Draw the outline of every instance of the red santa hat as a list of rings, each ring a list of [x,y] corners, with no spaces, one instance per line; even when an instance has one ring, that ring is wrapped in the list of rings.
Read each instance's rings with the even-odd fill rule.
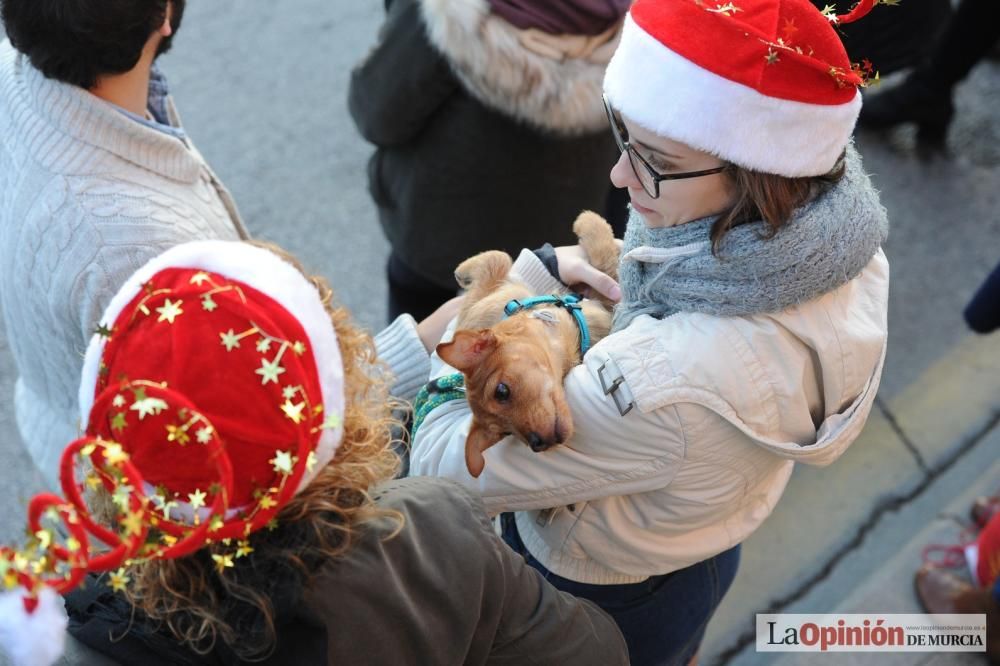
[[[268,250],[237,242],[207,241],[180,245],[157,257],[131,277],[112,300],[86,353],[79,397],[86,434],[65,449],[59,470],[63,496],[47,493],[32,498],[28,511],[29,541],[22,549],[0,548],[0,575],[7,591],[0,601],[0,638],[12,636],[16,664],[48,664],[59,655],[46,640],[35,640],[62,616],[50,606],[82,581],[87,572],[111,571],[111,587],[120,588],[127,584],[129,562],[180,557],[213,543],[226,544],[212,555],[220,572],[251,551],[247,536],[272,522],[278,512],[332,460],[341,439],[344,404],[343,369],[335,331],[317,290],[298,270]],[[101,486],[109,493],[118,516],[115,527],[101,525],[92,517],[82,496]],[[56,620],[39,621],[39,614]]]
[[[607,69],[604,85],[610,104],[630,120],[651,131],[751,170],[793,177],[820,175],[832,169],[848,142],[861,108],[860,88],[872,72],[870,63],[859,66],[851,64],[834,26],[859,19],[881,0],[862,0],[846,15],[836,16],[830,7],[821,12],[807,0],[637,0],[626,18],[621,41]]]

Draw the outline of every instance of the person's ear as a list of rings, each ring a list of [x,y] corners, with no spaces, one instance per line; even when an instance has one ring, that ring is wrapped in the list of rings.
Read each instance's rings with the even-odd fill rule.
[[[164,38],[171,36],[173,32],[172,24],[173,2],[168,1],[167,4],[163,22],[157,31]]]

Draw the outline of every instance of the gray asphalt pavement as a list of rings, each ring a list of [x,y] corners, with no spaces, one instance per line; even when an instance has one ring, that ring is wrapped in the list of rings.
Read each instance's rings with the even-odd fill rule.
[[[252,233],[290,249],[311,269],[328,276],[343,301],[363,324],[376,329],[385,323],[383,264],[387,251],[366,190],[365,163],[370,150],[356,132],[346,110],[346,90],[350,68],[372,44],[382,11],[382,0],[295,0],[294,4],[259,0],[190,0],[185,23],[163,64],[189,134],[234,194]],[[890,350],[879,401],[890,417],[893,401],[967,336],[960,312],[973,290],[1000,258],[1000,102],[1000,64],[989,63],[979,67],[959,92],[957,121],[950,141],[953,155],[928,162],[916,158],[912,132],[898,131],[887,137],[859,133],[858,144],[889,211],[892,228],[886,251],[891,263]],[[12,415],[13,366],[4,332],[0,327],[0,501],[0,542],[8,542],[22,531],[25,501],[42,486],[21,446]],[[914,516],[913,534],[920,532],[922,517]]]

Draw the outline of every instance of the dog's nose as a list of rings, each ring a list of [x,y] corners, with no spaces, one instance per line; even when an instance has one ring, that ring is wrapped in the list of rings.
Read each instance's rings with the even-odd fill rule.
[[[542,437],[538,433],[533,431],[528,434],[528,441],[529,445],[534,452],[539,452],[549,448],[550,444],[544,441]]]

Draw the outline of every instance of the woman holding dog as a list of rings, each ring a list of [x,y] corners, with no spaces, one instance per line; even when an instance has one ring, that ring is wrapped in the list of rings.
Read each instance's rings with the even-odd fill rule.
[[[834,28],[867,14],[876,0],[864,0],[845,17],[821,13],[806,0],[637,0],[626,20],[620,45],[609,65],[604,83],[607,111],[622,156],[611,170],[611,181],[630,192],[632,209],[620,264],[621,296],[610,335],[594,346],[564,382],[576,429],[571,441],[539,454],[512,440],[488,449],[484,473],[474,480],[465,469],[464,446],[471,417],[465,400],[450,401],[428,413],[412,445],[411,473],[447,476],[479,491],[491,513],[503,513],[504,538],[556,586],[596,601],[620,623],[634,664],[685,664],[695,656],[707,623],[736,574],[740,544],[766,519],[781,496],[796,462],[824,466],[834,462],[858,436],[869,414],[880,380],[887,339],[888,263],[880,247],[887,235],[887,218],[850,139],[859,110],[866,71],[850,64]],[[564,247],[548,253],[522,252],[513,269],[540,294],[583,282],[611,295],[614,282],[585,265],[580,248]],[[436,359],[432,377],[455,372]]]

